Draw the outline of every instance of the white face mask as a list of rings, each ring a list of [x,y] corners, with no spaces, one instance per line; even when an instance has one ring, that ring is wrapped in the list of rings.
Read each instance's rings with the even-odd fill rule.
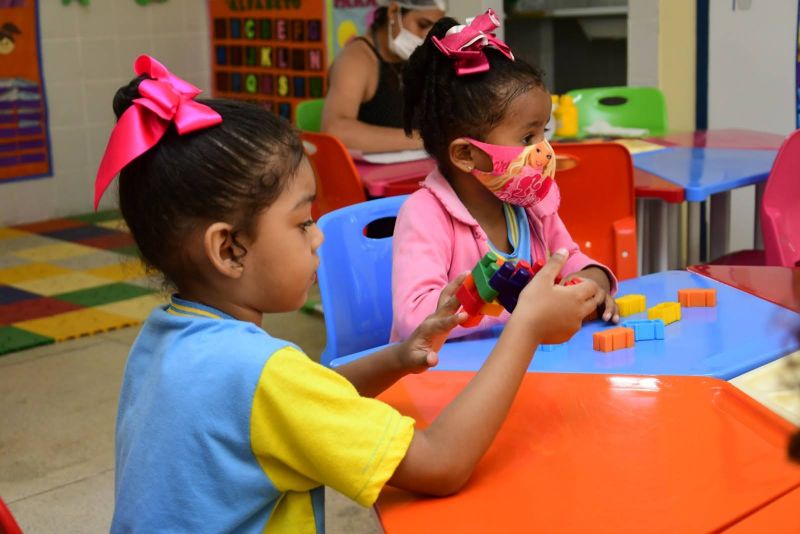
[[[391,33],[391,24],[388,25],[389,39],[389,49],[403,60],[407,60],[417,47],[423,44],[424,39],[407,30],[403,26],[399,11],[398,12],[398,22],[400,30],[396,38],[392,38]]]

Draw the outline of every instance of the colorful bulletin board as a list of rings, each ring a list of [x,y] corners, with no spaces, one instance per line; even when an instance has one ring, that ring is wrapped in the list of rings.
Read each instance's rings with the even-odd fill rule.
[[[51,175],[50,148],[48,134],[46,100],[39,45],[38,4],[36,0],[0,0],[0,182],[46,176]]]
[[[367,19],[373,10],[377,8],[377,0],[333,0],[329,1],[331,15],[328,19],[330,23],[328,30],[328,50],[332,52],[329,56],[331,59],[336,57],[341,49],[353,38],[366,33]]]
[[[325,41],[326,0],[209,0],[212,35],[212,74],[213,94],[219,97],[239,99],[256,102],[290,120],[294,120],[294,110],[297,104],[306,99],[324,97],[328,62]]]

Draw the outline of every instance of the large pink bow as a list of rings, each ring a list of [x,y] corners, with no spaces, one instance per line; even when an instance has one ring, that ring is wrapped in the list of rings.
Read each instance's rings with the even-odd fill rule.
[[[514,57],[509,46],[501,40],[495,37],[494,32],[501,24],[494,11],[490,8],[483,14],[476,17],[466,26],[456,26],[450,29],[442,40],[432,36],[433,42],[442,53],[454,60],[457,75],[467,75],[487,71],[490,67],[489,62],[483,51],[485,47],[490,46],[496,49],[513,61]]]
[[[206,128],[220,123],[223,119],[218,113],[209,107],[192,100],[202,91],[194,86],[170,73],[164,65],[148,55],[141,55],[135,60],[134,69],[137,76],[147,74],[151,79],[142,80],[138,88],[141,97],[134,100],[132,105],[124,112],[113,129],[96,177],[95,188],[94,208],[97,209],[100,199],[116,175],[130,162],[153,147],[163,136],[172,122],[181,135]]]

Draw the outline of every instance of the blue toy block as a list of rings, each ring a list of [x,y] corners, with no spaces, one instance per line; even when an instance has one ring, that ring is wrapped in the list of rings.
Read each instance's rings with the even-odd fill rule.
[[[539,351],[544,352],[552,352],[557,350],[563,346],[565,344],[543,344],[539,345]]]
[[[635,341],[663,340],[665,336],[665,327],[664,322],[660,319],[655,319],[653,320],[633,320],[623,322],[621,326],[633,329]]]

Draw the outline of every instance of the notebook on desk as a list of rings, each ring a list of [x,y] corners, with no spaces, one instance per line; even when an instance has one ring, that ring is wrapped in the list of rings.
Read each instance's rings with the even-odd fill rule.
[[[350,153],[354,160],[377,164],[389,164],[402,163],[427,159],[430,157],[426,151],[422,149],[416,150],[407,150],[386,152],[366,153],[355,150],[350,150]]]

